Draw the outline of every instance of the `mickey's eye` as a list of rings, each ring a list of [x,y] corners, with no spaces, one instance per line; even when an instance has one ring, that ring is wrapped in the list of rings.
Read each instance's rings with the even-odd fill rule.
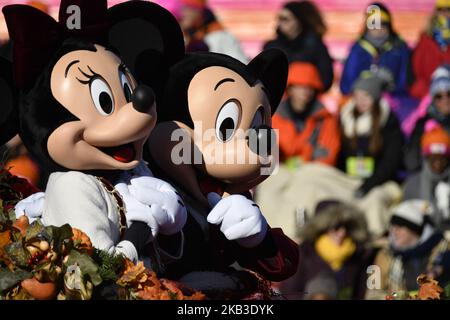
[[[132,94],[133,92],[131,83],[129,79],[126,74],[122,71],[119,72],[119,73],[121,85],[123,89],[126,101],[129,102],[131,101]]]
[[[95,106],[99,113],[105,116],[111,115],[114,111],[114,101],[113,96],[109,87],[107,83],[103,79],[99,78],[94,78],[90,83],[90,88],[91,96]]]
[[[261,126],[263,123],[264,125],[264,120],[265,116],[264,109],[263,107],[259,107],[257,111],[256,112],[251,125],[251,128],[255,128]]]
[[[236,101],[228,101],[221,109],[217,117],[216,124],[216,135],[219,140],[226,141],[230,139],[234,134],[237,127],[240,115],[240,108]]]

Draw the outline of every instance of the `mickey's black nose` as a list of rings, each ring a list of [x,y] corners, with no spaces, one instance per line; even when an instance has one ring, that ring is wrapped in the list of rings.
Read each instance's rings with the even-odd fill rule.
[[[144,113],[149,113],[155,101],[155,94],[153,90],[149,87],[145,85],[139,85],[134,91],[132,95],[132,99],[131,100],[134,108],[138,111]]]
[[[261,156],[266,156],[271,154],[272,148],[276,143],[276,138],[275,133],[272,128],[266,125],[261,125],[257,127],[250,129],[248,136],[248,143],[250,150],[257,154]]]

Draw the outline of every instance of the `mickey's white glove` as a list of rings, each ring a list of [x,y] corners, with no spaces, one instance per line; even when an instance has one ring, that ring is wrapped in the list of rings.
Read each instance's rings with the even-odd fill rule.
[[[45,192],[37,192],[22,200],[17,203],[15,209],[16,219],[25,214],[29,219],[30,223],[31,223],[37,219],[42,217],[44,205],[45,197]]]
[[[444,182],[439,182],[435,188],[435,192],[436,204],[444,219],[449,219],[450,217],[450,186],[448,183]]]
[[[116,190],[120,193],[126,210],[126,215],[127,225],[129,228],[134,221],[144,222],[151,228],[152,232],[152,236],[155,237],[159,231],[159,227],[152,214],[151,208],[147,205],[142,203],[130,194],[129,189],[127,183],[122,182],[115,185]]]
[[[209,193],[207,197],[209,204],[213,207],[207,218],[208,223],[217,225],[221,224],[220,230],[228,240],[236,240],[242,246],[248,248],[253,248],[260,244],[263,240],[266,234],[268,228],[267,223],[258,206],[252,201],[241,195],[231,195],[222,199],[217,193]]]
[[[152,230],[153,237],[160,233],[167,235],[171,235],[181,231],[185,224],[187,219],[187,212],[181,198],[171,185],[159,179],[147,176],[132,178],[129,185],[120,182],[116,187],[123,197],[127,211],[126,215],[130,225],[132,221],[139,221],[146,222]]]

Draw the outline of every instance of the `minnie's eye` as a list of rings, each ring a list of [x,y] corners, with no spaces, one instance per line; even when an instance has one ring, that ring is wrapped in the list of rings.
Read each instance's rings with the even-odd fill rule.
[[[256,112],[251,125],[251,128],[255,128],[261,126],[263,123],[264,125],[264,108],[260,106]]]
[[[96,78],[90,82],[90,91],[92,99],[96,108],[101,115],[108,116],[114,112],[114,100],[110,89],[107,83],[103,79],[99,78]]]
[[[133,93],[132,86],[129,79],[125,73],[121,71],[119,73],[121,85],[123,89],[126,101],[129,102],[131,101],[132,93]]]
[[[240,115],[240,109],[235,101],[228,101],[221,109],[217,117],[216,124],[216,135],[219,140],[226,141],[230,139],[234,134],[237,127]]]

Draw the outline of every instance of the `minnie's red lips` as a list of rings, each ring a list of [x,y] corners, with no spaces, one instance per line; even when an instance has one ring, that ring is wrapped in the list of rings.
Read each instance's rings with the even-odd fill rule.
[[[125,144],[127,145],[123,145],[115,147],[106,148],[102,148],[102,151],[106,153],[112,157],[116,160],[120,162],[127,163],[132,161],[135,159],[136,153],[134,148],[132,144]]]

